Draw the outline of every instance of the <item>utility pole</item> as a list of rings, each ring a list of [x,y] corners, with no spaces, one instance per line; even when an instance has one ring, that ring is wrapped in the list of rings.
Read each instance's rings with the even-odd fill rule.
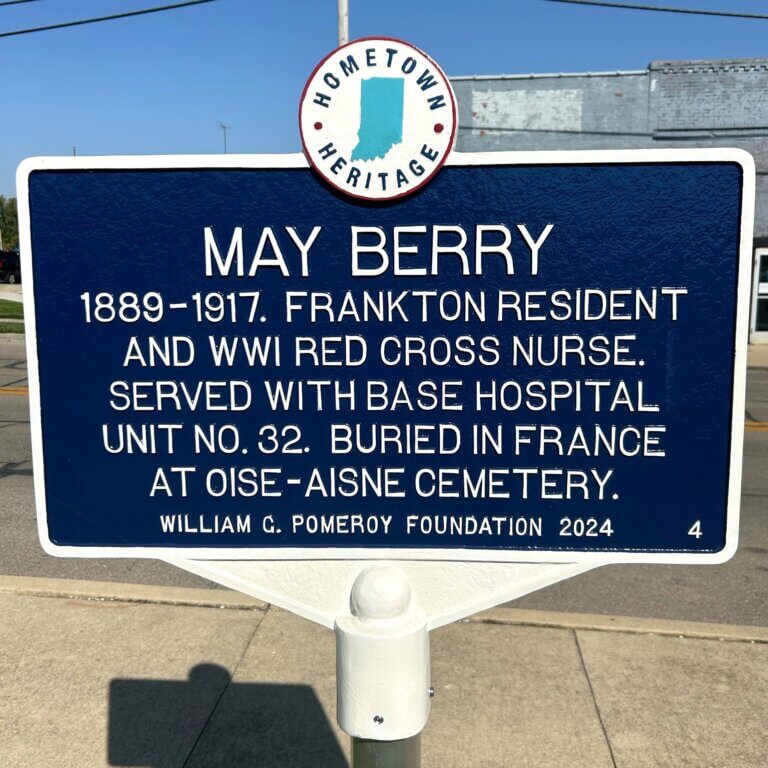
[[[348,0],[338,0],[338,42],[339,46],[345,45],[349,41],[348,20]]]
[[[225,125],[223,122],[218,124],[218,127],[222,130],[223,134],[224,154],[227,154],[227,131],[230,130],[233,126]]]
[[[77,155],[76,146],[73,145],[72,150],[73,157]]]

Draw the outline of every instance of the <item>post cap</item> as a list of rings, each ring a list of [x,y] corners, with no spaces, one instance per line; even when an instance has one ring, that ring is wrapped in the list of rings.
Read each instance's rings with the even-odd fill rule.
[[[358,575],[351,590],[350,601],[351,613],[361,620],[383,620],[396,618],[407,612],[411,602],[411,591],[409,583],[403,571],[393,565],[387,564],[368,566]]]

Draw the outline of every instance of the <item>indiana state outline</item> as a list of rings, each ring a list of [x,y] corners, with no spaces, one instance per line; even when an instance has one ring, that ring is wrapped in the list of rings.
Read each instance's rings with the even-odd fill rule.
[[[404,100],[404,78],[373,77],[361,80],[360,123],[358,134],[358,142],[352,151],[351,160],[371,160],[384,157],[394,146],[402,141]]]

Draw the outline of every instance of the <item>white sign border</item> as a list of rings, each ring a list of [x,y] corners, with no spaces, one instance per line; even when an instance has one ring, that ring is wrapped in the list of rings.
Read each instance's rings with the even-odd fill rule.
[[[531,550],[419,549],[379,548],[299,548],[239,549],[225,548],[60,546],[50,540],[46,515],[45,474],[35,312],[28,185],[30,173],[47,170],[273,169],[310,168],[302,153],[271,155],[198,155],[35,157],[24,160],[18,167],[16,179],[25,318],[34,486],[39,537],[45,553],[60,557],[73,557],[223,560],[427,560],[475,562],[624,563],[706,564],[721,563],[730,559],[737,550],[742,468],[747,353],[755,192],[755,169],[753,157],[742,149],[707,148],[703,149],[663,149],[518,152],[451,153],[444,166],[510,165],[736,163],[742,168],[742,201],[734,367],[729,481],[726,511],[726,539],[724,548],[717,552],[640,552],[601,550],[596,552]]]

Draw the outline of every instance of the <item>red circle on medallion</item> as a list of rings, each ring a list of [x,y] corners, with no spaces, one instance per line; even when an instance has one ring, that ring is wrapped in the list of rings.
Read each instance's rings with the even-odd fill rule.
[[[321,122],[316,122],[314,123],[314,127],[317,131],[318,130],[322,129],[323,125]]]
[[[444,129],[444,127],[442,123],[437,123],[434,125],[434,129],[435,133],[441,133]]]

